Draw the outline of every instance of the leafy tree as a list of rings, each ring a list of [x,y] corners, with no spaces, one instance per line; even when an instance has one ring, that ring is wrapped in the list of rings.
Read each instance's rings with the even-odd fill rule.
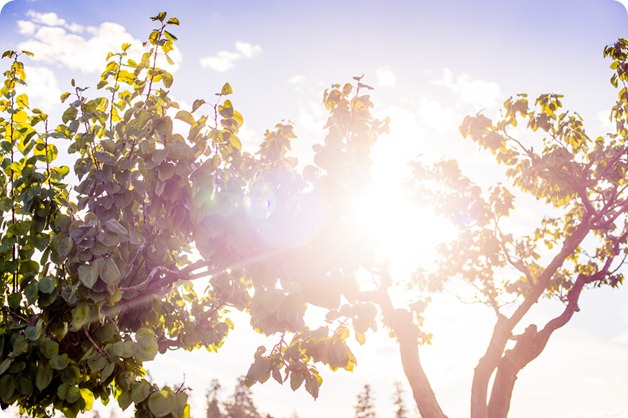
[[[374,418],[377,416],[374,405],[374,400],[371,394],[371,388],[369,384],[365,384],[362,392],[358,394],[357,401],[355,408],[355,418]]]
[[[217,379],[213,379],[208,390],[206,397],[206,418],[220,418],[224,415],[222,415],[220,403],[217,397],[219,391],[221,387],[220,383]]]
[[[249,387],[244,383],[244,378],[240,378],[237,382],[232,396],[228,399],[223,401],[218,398],[218,393],[222,387],[217,379],[212,380],[210,387],[206,396],[206,416],[209,418],[220,418],[224,417],[235,418],[273,418],[268,414],[264,415],[259,412],[252,398],[252,393]]]
[[[245,152],[237,135],[244,119],[228,98],[233,89],[227,82],[211,101],[200,98],[186,111],[169,96],[174,77],[160,66],[178,39],[171,31],[180,21],[160,13],[151,19],[158,25],[150,34],[142,57],[128,57],[129,43],[106,57],[105,68],[95,91],[72,83],[73,90],[60,97],[67,107],[57,125],[20,90],[27,81],[23,58],[32,54],[26,51],[7,51],[1,57],[10,61],[0,93],[0,287],[0,405],[16,405],[29,416],[42,417],[58,410],[71,417],[90,409],[96,397],[106,404],[114,397],[123,410],[134,404],[137,417],[189,417],[186,391],[182,388],[159,387],[147,380],[143,363],[168,350],[204,348],[217,352],[233,325],[227,314],[230,309],[246,310],[256,331],[278,337],[273,349],[258,348],[246,379],[247,386],[272,377],[281,383],[288,380],[293,391],[302,386],[316,398],[322,380],[314,363],[352,370],[356,361],[347,344],[350,333],[346,318],[352,318],[361,341],[367,328],[375,328],[375,307],[357,299],[359,287],[353,273],[372,255],[349,214],[352,195],[368,184],[369,151],[377,136],[386,130],[386,123],[371,118],[368,88],[357,76],[355,84],[334,85],[324,93],[324,104],[330,114],[325,141],[315,147],[315,164],[302,167],[288,154],[295,136],[291,125],[282,123],[266,133],[256,153]],[[342,296],[350,301],[330,324],[309,328],[303,320],[308,304],[338,309]],[[67,143],[78,184],[72,189],[65,180],[71,169],[56,162],[58,143]],[[210,278],[205,291],[195,288],[193,279]],[[174,130],[175,118],[189,127],[185,133]],[[245,393],[231,408],[244,408]]]
[[[562,111],[561,95],[554,94],[540,95],[531,107],[525,94],[506,100],[500,119],[494,121],[481,114],[466,117],[460,128],[461,134],[493,154],[497,163],[502,165],[513,189],[498,183],[484,190],[462,173],[455,161],[443,161],[433,165],[415,163],[411,188],[417,200],[428,202],[456,226],[458,234],[455,240],[441,248],[437,268],[431,272],[418,271],[414,277],[414,286],[422,296],[410,310],[394,309],[386,293],[386,284],[374,296],[379,302],[386,320],[399,341],[402,361],[421,414],[427,417],[445,417],[420,364],[418,343],[428,340],[429,336],[421,326],[421,313],[428,301],[429,293],[441,290],[448,280],[460,279],[469,283],[478,291],[478,298],[495,311],[496,322],[485,352],[475,369],[471,391],[471,417],[478,418],[507,416],[517,375],[524,367],[541,354],[553,333],[566,324],[579,309],[578,304],[582,291],[588,288],[605,286],[618,287],[625,279],[620,269],[625,263],[628,232],[627,148],[624,139],[628,130],[628,88],[628,41],[622,39],[604,49],[604,55],[612,59],[612,84],[621,91],[609,115],[616,127],[616,133],[592,138],[585,133],[582,119],[578,114]],[[506,219],[515,213],[515,193],[531,196],[546,207],[546,216],[526,235],[518,235],[508,229]],[[548,298],[560,300],[564,305],[561,313],[538,325],[530,323],[529,312],[532,306]],[[526,134],[514,136],[513,129],[524,123]]]
[[[251,391],[244,381],[244,378],[240,378],[237,382],[232,399],[224,404],[225,405],[226,417],[241,418],[262,418],[262,415],[258,411],[253,401]],[[271,418],[268,414],[265,418]]]
[[[395,418],[408,418],[409,416],[405,404],[403,397],[404,390],[401,382],[397,381],[395,384],[394,404],[395,406]]]
[[[143,363],[170,349],[218,351],[233,325],[227,314],[231,308],[248,312],[254,329],[273,338],[269,347],[257,347],[245,380],[247,386],[273,378],[295,390],[303,386],[315,398],[322,381],[316,366],[352,370],[357,362],[348,345],[351,334],[362,345],[369,329],[376,329],[378,312],[399,342],[402,363],[422,416],[444,417],[419,360],[420,345],[431,339],[421,318],[430,296],[452,278],[463,279],[478,289],[480,298],[496,312],[495,329],[473,378],[471,417],[506,417],[517,373],[541,353],[553,332],[567,323],[577,309],[581,291],[590,286],[619,286],[626,245],[626,159],[628,41],[621,40],[605,49],[615,71],[611,83],[622,88],[611,114],[617,133],[593,139],[586,135],[579,115],[561,111],[561,95],[542,95],[530,106],[525,94],[506,100],[503,116],[495,122],[480,114],[465,118],[460,131],[495,156],[515,188],[549,206],[551,212],[530,235],[516,236],[503,223],[514,209],[514,193],[501,183],[484,190],[462,174],[454,160],[429,166],[416,162],[410,188],[421,202],[429,201],[457,227],[458,239],[443,247],[435,270],[413,275],[417,299],[409,308],[396,308],[388,293],[394,283],[385,266],[373,263],[373,243],[364,238],[355,220],[356,200],[368,188],[371,148],[388,123],[372,118],[369,88],[357,76],[354,83],[335,84],[324,92],[323,103],[329,113],[326,138],[314,146],[314,163],[303,168],[289,152],[295,135],[290,124],[279,124],[265,134],[256,153],[244,151],[237,134],[244,120],[229,98],[233,89],[227,82],[213,98],[197,99],[188,111],[171,99],[173,76],[160,66],[178,39],[170,30],[180,22],[159,12],[142,57],[129,57],[129,44],[108,55],[96,90],[77,86],[60,98],[68,105],[57,125],[20,90],[27,80],[22,60],[29,52],[7,51],[2,56],[10,61],[0,92],[0,301],[0,406],[17,405],[30,416],[44,417],[56,409],[71,417],[91,407],[95,397],[106,403],[114,398],[124,410],[133,404],[138,417],[189,417],[186,391],[181,388],[159,387],[146,379]],[[547,296],[564,302],[564,312],[540,326],[530,325],[520,334],[530,308]],[[57,144],[64,142],[75,159],[72,171],[79,183],[72,190],[66,181],[71,168],[57,164]],[[310,305],[325,309],[325,323],[306,323],[305,315]],[[510,132],[522,121],[535,138],[514,138]],[[209,278],[205,291],[193,285],[197,278]],[[174,129],[175,118],[188,126],[186,133]],[[515,299],[515,309],[503,310],[503,303]],[[361,283],[360,271],[372,273],[367,283]]]

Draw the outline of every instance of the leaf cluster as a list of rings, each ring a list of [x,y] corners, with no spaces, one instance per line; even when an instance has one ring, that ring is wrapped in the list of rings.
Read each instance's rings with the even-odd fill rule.
[[[47,416],[57,409],[69,417],[91,408],[94,398],[106,403],[115,398],[123,410],[134,404],[137,417],[189,417],[185,389],[160,388],[146,379],[144,363],[171,349],[218,351],[234,324],[228,317],[229,309],[246,310],[256,331],[281,338],[271,350],[259,347],[245,381],[248,386],[272,377],[280,383],[289,380],[293,391],[302,386],[316,398],[322,381],[314,363],[351,370],[357,362],[347,343],[352,327],[357,341],[364,344],[366,330],[376,328],[376,307],[359,300],[359,284],[354,273],[368,261],[374,249],[360,239],[349,196],[366,186],[370,164],[369,152],[378,135],[386,131],[387,122],[373,119],[366,84],[334,85],[325,92],[323,103],[330,113],[325,141],[315,148],[315,164],[301,168],[289,152],[296,137],[290,124],[281,123],[266,133],[256,153],[245,150],[238,136],[244,120],[229,97],[234,90],[228,82],[210,99],[197,99],[190,110],[182,109],[169,93],[175,79],[160,63],[173,50],[176,37],[170,30],[180,22],[162,12],[151,18],[157,25],[144,44],[145,51],[139,59],[129,55],[129,43],[109,54],[94,94],[72,81],[72,90],[59,98],[67,106],[58,125],[50,127],[48,115],[30,105],[27,95],[19,92],[28,79],[21,58],[30,53],[7,51],[2,57],[10,60],[0,98],[0,265],[2,312],[0,323],[0,405],[16,404],[30,416]],[[324,307],[329,313],[326,326],[310,330],[304,318],[309,305]],[[61,142],[75,160],[72,170],[79,182],[72,188],[65,180],[71,168],[55,164]],[[203,291],[193,280],[204,279],[207,285]]]

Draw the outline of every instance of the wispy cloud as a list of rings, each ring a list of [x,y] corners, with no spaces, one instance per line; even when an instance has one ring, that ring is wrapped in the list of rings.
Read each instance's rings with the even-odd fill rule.
[[[287,80],[287,84],[291,86],[293,86],[296,91],[300,91],[306,79],[306,77],[300,74],[295,74]]]
[[[245,42],[237,41],[235,44],[235,51],[230,51],[224,50],[218,51],[216,55],[204,57],[199,61],[201,66],[204,68],[209,68],[218,72],[225,72],[231,69],[235,66],[235,62],[242,59],[251,59],[262,52],[261,46]]]
[[[441,102],[425,97],[421,97],[419,103],[418,114],[420,119],[424,125],[432,129],[439,135],[452,135],[456,134],[458,126],[462,120],[462,116],[451,108],[444,106]]]
[[[59,88],[53,71],[49,68],[37,66],[29,66],[27,70],[27,86],[18,88],[24,91],[29,97],[32,104],[46,112],[53,108],[54,106],[59,105],[61,92]]]
[[[35,54],[34,60],[87,73],[93,73],[102,70],[106,54],[111,51],[118,51],[122,43],[129,43],[133,46],[128,53],[139,56],[143,51],[142,42],[131,35],[124,26],[110,22],[105,22],[97,26],[86,27],[76,23],[68,22],[60,17],[55,13],[41,13],[29,10],[26,15],[29,19],[18,21],[18,32],[30,38],[18,45],[19,49],[31,51]],[[169,54],[176,64],[168,65],[164,59],[158,64],[172,72],[177,70],[181,60],[181,52],[176,48]]]
[[[492,107],[500,103],[501,95],[500,86],[495,82],[471,78],[468,74],[455,75],[449,68],[444,68],[442,78],[433,82],[436,85],[444,86],[457,95],[460,104],[471,104],[479,108],[485,108]]]
[[[58,16],[55,12],[44,13],[40,13],[32,10],[27,11],[27,16],[35,23],[42,24],[48,26],[66,26],[66,21]]]

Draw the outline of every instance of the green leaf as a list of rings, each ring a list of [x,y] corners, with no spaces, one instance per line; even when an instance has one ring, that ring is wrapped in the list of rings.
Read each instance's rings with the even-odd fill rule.
[[[9,306],[13,309],[17,309],[19,306],[22,300],[22,294],[20,293],[13,293],[8,296],[8,298]]]
[[[149,111],[145,110],[141,110],[143,111],[140,111],[137,117],[137,124],[138,130],[140,130],[144,128],[148,121],[152,118],[153,114]]]
[[[171,178],[174,174],[176,170],[176,169],[175,165],[168,163],[164,163],[159,166],[158,171],[158,176],[159,180],[164,181],[165,181]]]
[[[81,397],[81,393],[80,389],[76,386],[72,385],[71,387],[70,385],[67,391],[66,401],[69,403],[74,403],[78,401]]]
[[[153,330],[148,328],[141,328],[136,334],[137,345],[136,356],[140,361],[146,361],[153,360],[157,354],[159,350],[158,344],[157,337]]]
[[[84,286],[90,289],[94,286],[99,276],[99,267],[97,263],[93,263],[89,265],[84,264],[79,266],[78,273],[79,279]]]
[[[85,404],[84,410],[91,410],[92,407],[94,402],[94,395],[89,389],[85,388],[81,388],[80,391],[80,396],[83,400]]]
[[[232,147],[240,151],[242,149],[242,145],[240,140],[239,139],[236,135],[232,134],[229,138],[229,142]]]
[[[146,399],[150,394],[151,390],[151,386],[147,381],[142,381],[135,384],[131,392],[131,397],[134,404],[138,404]]]
[[[71,325],[74,330],[80,329],[89,319],[90,309],[89,305],[85,302],[80,302],[72,311],[72,320]]]
[[[167,14],[165,13],[167,12],[159,12],[156,16],[149,18],[154,21],[159,21],[163,22],[165,19]]]
[[[53,376],[53,371],[47,363],[44,363],[39,365],[36,372],[35,379],[35,384],[39,391],[43,391],[51,383]]]
[[[102,269],[101,276],[104,282],[111,286],[115,286],[120,282],[121,278],[121,274],[116,264],[113,259],[107,258]]]
[[[100,377],[102,381],[106,380],[111,376],[115,369],[115,364],[113,363],[109,363],[102,369]]]
[[[304,380],[304,374],[301,372],[292,371],[290,375],[290,385],[293,391],[296,391],[302,384]]]
[[[149,397],[148,406],[150,410],[156,417],[160,418],[165,416],[171,413],[174,409],[176,405],[175,402],[175,398],[171,397],[169,392],[165,390],[161,390],[154,393]]]
[[[120,341],[113,344],[113,354],[119,357],[124,358],[130,358],[135,354],[136,350],[136,344],[132,341]]]
[[[28,340],[33,341],[35,341],[39,339],[42,333],[42,328],[41,319],[37,324],[36,326],[27,326],[24,332],[24,334]]]
[[[174,35],[168,31],[165,31],[164,29],[164,35],[165,35],[167,39],[169,39],[173,41],[176,41],[178,38]]]
[[[193,116],[190,112],[183,110],[181,110],[176,114],[175,118],[183,121],[193,126],[197,123]],[[195,110],[193,107],[193,111]]]
[[[128,236],[128,232],[127,229],[116,220],[112,218],[108,220],[107,220],[105,224],[105,228],[111,232],[115,233],[116,234],[124,236]]]
[[[44,355],[47,359],[51,359],[53,357],[58,354],[59,347],[58,343],[50,339],[46,339],[40,347],[40,350]]]
[[[233,106],[230,100],[224,100],[226,101],[222,105],[218,106],[218,110],[221,116],[225,117],[226,118],[231,118],[233,115],[234,109],[233,111]]]
[[[221,95],[229,95],[233,93],[232,88],[229,83],[225,83],[222,88],[221,91]]]
[[[317,399],[319,392],[320,385],[318,380],[313,376],[309,375],[305,381],[306,389],[307,392],[315,399]]]
[[[69,357],[65,352],[64,354],[58,355],[58,354],[53,356],[50,361],[50,365],[53,369],[57,370],[61,370],[65,369],[68,365],[70,361]]]
[[[78,112],[76,108],[72,107],[70,107],[63,113],[62,118],[62,122],[65,124],[76,119]]]
[[[13,344],[13,350],[9,355],[9,357],[15,358],[16,357],[27,352],[28,350],[28,342],[25,336],[23,335],[18,335]]]
[[[162,81],[164,85],[166,88],[170,88],[172,86],[173,82],[173,76],[169,73],[166,72],[162,74]]]
[[[7,358],[1,362],[0,365],[0,375],[1,375],[6,372],[11,365],[11,364],[13,360],[11,358]]]
[[[192,112],[194,112],[200,107],[207,102],[203,101],[205,100],[200,99],[196,99],[193,103],[192,110]]]
[[[7,374],[0,378],[0,399],[7,400],[11,399],[15,390],[15,380],[12,376]]]
[[[342,340],[346,340],[350,335],[350,331],[347,327],[343,326],[341,326],[336,330],[335,335],[335,336],[339,337]]]
[[[132,401],[131,393],[127,391],[123,391],[117,398],[119,407],[123,410],[125,410],[131,405]]]

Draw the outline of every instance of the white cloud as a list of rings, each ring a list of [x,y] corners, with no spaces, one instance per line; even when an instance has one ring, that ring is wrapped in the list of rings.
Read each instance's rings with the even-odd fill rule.
[[[27,11],[27,16],[31,18],[34,23],[42,24],[48,26],[65,26],[67,22],[63,19],[59,18],[57,14],[53,12],[47,13],[39,13],[32,10]]]
[[[287,81],[287,84],[294,87],[296,89],[295,90],[299,91],[303,85],[305,81],[306,77],[302,75],[298,74],[291,76]]]
[[[144,50],[141,41],[135,38],[121,25],[109,22],[105,22],[95,27],[87,27],[74,23],[68,23],[53,13],[39,13],[30,11],[26,14],[32,19],[28,21],[18,21],[20,33],[30,35],[31,38],[17,45],[21,49],[35,53],[34,60],[88,73],[92,73],[102,71],[106,55],[109,51],[119,51],[122,43],[129,43],[133,45],[128,52],[137,59]],[[158,65],[173,73],[178,69],[182,57],[179,49],[175,47],[169,54],[176,64],[170,66],[163,57],[158,58]],[[80,35],[86,31],[88,36]]]
[[[253,45],[248,43],[237,41],[235,45],[238,52],[244,57],[248,59],[252,58],[256,55],[262,52],[261,46],[257,45]]]
[[[33,35],[37,29],[37,25],[31,21],[26,21],[20,20],[18,21],[17,21],[19,33],[25,35]]]
[[[70,23],[72,24],[66,25],[66,28],[72,32],[77,33],[81,33],[85,31],[85,27],[79,24],[75,23]]]
[[[209,56],[202,58],[199,62],[202,67],[211,69],[218,72],[225,72],[231,69],[235,66],[235,62],[244,58],[246,59],[250,59],[262,52],[262,48],[258,45],[254,45],[246,42],[237,41],[235,45],[236,52],[224,50],[219,51],[215,56]]]
[[[381,86],[394,87],[396,83],[396,76],[390,67],[386,66],[387,67],[381,67],[376,70],[377,75],[378,83]]]
[[[424,97],[420,97],[418,113],[420,119],[423,124],[432,129],[439,135],[455,134],[462,119],[461,115],[457,113],[452,109],[444,106],[438,101]]]
[[[495,106],[500,103],[501,93],[499,85],[495,82],[477,79],[472,79],[469,75],[465,74],[455,76],[451,70],[445,68],[441,79],[434,82],[434,84],[444,86],[456,94],[461,104],[471,104],[478,108],[486,108]]]
[[[59,105],[61,92],[58,86],[54,73],[49,68],[36,66],[29,66],[27,70],[27,86],[19,88],[20,92],[24,92],[28,95],[31,106],[39,108],[47,114],[52,108]]]

